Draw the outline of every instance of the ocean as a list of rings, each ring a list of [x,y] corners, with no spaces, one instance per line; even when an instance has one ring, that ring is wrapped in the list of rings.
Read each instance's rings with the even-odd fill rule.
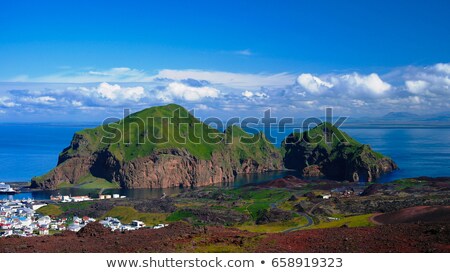
[[[379,127],[373,128],[353,127],[345,128],[340,128],[360,142],[371,145],[373,149],[391,157],[401,167],[398,171],[385,175],[377,181],[386,182],[401,178],[424,176],[450,176],[450,128],[405,128]],[[62,149],[68,146],[74,133],[84,128],[94,127],[91,125],[30,124],[0,124],[0,182],[14,182],[29,181],[33,176],[42,175],[51,169],[56,165],[58,156]],[[271,174],[255,175],[238,178],[237,184],[242,184],[261,181],[283,176],[286,172],[278,172]],[[280,144],[283,136],[292,132],[288,129],[284,134],[277,134],[276,146]]]

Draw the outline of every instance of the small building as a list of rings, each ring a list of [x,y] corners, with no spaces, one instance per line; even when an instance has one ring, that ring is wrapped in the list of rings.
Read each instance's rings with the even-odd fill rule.
[[[38,225],[41,226],[49,225],[51,222],[52,221],[50,217],[48,216],[44,216],[40,218],[37,221]]]
[[[112,198],[120,198],[120,195],[118,194],[114,194],[113,193]]]
[[[92,199],[88,197],[90,196],[72,196],[71,199],[74,202],[79,202],[92,200]]]
[[[39,228],[39,235],[49,235],[49,229],[47,228]]]
[[[68,228],[69,231],[77,232],[83,227],[78,224],[71,224],[73,225],[69,225]]]
[[[131,222],[131,226],[137,228],[141,228],[146,226],[144,222],[138,220],[134,220]]]
[[[158,229],[163,228],[168,226],[168,224],[159,224],[155,226],[154,225],[153,229]]]
[[[59,194],[55,196],[51,195],[50,198],[50,200],[55,201],[61,201],[63,200],[63,196]]]
[[[70,202],[71,201],[71,197],[67,195],[66,195],[62,197],[62,202]]]
[[[73,222],[74,224],[78,224],[82,223],[82,218],[80,218],[76,216],[73,217]]]

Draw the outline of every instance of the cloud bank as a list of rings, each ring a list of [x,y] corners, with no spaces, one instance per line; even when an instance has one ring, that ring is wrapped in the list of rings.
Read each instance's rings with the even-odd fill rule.
[[[395,68],[385,74],[352,72],[315,74],[310,72],[265,74],[236,73],[219,71],[165,69],[152,74],[136,69],[123,67],[104,70],[65,71],[61,73],[34,78],[22,75],[8,81],[0,83],[0,117],[5,120],[15,120],[31,113],[44,112],[50,120],[53,112],[70,119],[73,114],[85,115],[88,119],[94,111],[99,116],[126,108],[136,111],[146,107],[172,102],[207,113],[225,115],[245,115],[270,108],[279,114],[299,116],[321,115],[324,108],[333,107],[338,114],[358,116],[365,115],[382,115],[391,111],[407,111],[419,113],[434,113],[448,111],[450,104],[450,63],[439,63],[429,66],[412,66]]]

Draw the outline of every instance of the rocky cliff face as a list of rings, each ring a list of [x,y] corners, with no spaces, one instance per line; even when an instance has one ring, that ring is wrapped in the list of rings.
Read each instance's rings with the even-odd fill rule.
[[[124,145],[118,144],[107,144],[97,141],[102,134],[100,127],[95,129],[83,131],[75,134],[71,143],[59,156],[58,165],[46,175],[32,179],[32,186],[47,189],[57,189],[61,184],[70,185],[77,185],[85,176],[91,176],[102,179],[118,184],[123,188],[158,188],[204,186],[224,182],[232,182],[238,173],[255,173],[283,169],[282,158],[278,150],[261,135],[259,140],[248,144],[229,140],[239,136],[250,136],[238,127],[230,128],[224,133],[220,134],[223,139],[214,146],[208,146],[208,144],[196,143],[194,149],[190,143],[183,145],[173,145],[165,143],[163,147],[147,147],[151,144],[128,143]],[[210,153],[198,153],[205,150]],[[150,129],[145,125],[145,130]]]
[[[329,178],[338,180],[361,181],[365,181],[370,182],[384,174],[399,168],[394,161],[372,150],[370,146],[359,143],[346,134],[330,124],[324,123],[309,131],[299,134],[291,134],[282,142],[282,153],[284,156],[284,163],[286,168],[302,171],[304,176],[325,176]]]
[[[258,173],[273,170],[283,169],[281,155],[265,162],[259,162],[249,158],[242,161],[236,161],[226,152],[214,153],[210,160],[199,159],[183,149],[164,149],[145,157],[141,157],[128,162],[123,162],[116,159],[112,154],[105,152],[86,157],[74,157],[65,160],[41,179],[33,178],[32,182],[33,186],[45,189],[56,189],[61,182],[75,184],[83,177],[90,175],[117,183],[123,188],[158,188],[204,186],[225,182],[232,182],[238,173]]]

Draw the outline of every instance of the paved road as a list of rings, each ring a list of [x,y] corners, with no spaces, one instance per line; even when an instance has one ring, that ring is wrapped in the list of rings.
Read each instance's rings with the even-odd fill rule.
[[[292,228],[288,229],[282,232],[285,233],[295,231],[303,228],[308,227],[314,224],[314,222],[313,220],[308,214],[304,213],[297,213],[301,216],[305,217],[307,219],[307,223],[305,225],[299,226]]]
[[[299,226],[282,231],[284,233],[290,232],[301,229],[307,227],[308,227],[314,224],[314,222],[312,218],[306,213],[299,212],[298,214],[301,216],[305,217],[307,219],[307,223],[305,225]],[[271,203],[270,206],[272,208],[276,208],[277,203]],[[312,210],[315,209],[314,207]],[[323,202],[322,200],[321,204]]]

